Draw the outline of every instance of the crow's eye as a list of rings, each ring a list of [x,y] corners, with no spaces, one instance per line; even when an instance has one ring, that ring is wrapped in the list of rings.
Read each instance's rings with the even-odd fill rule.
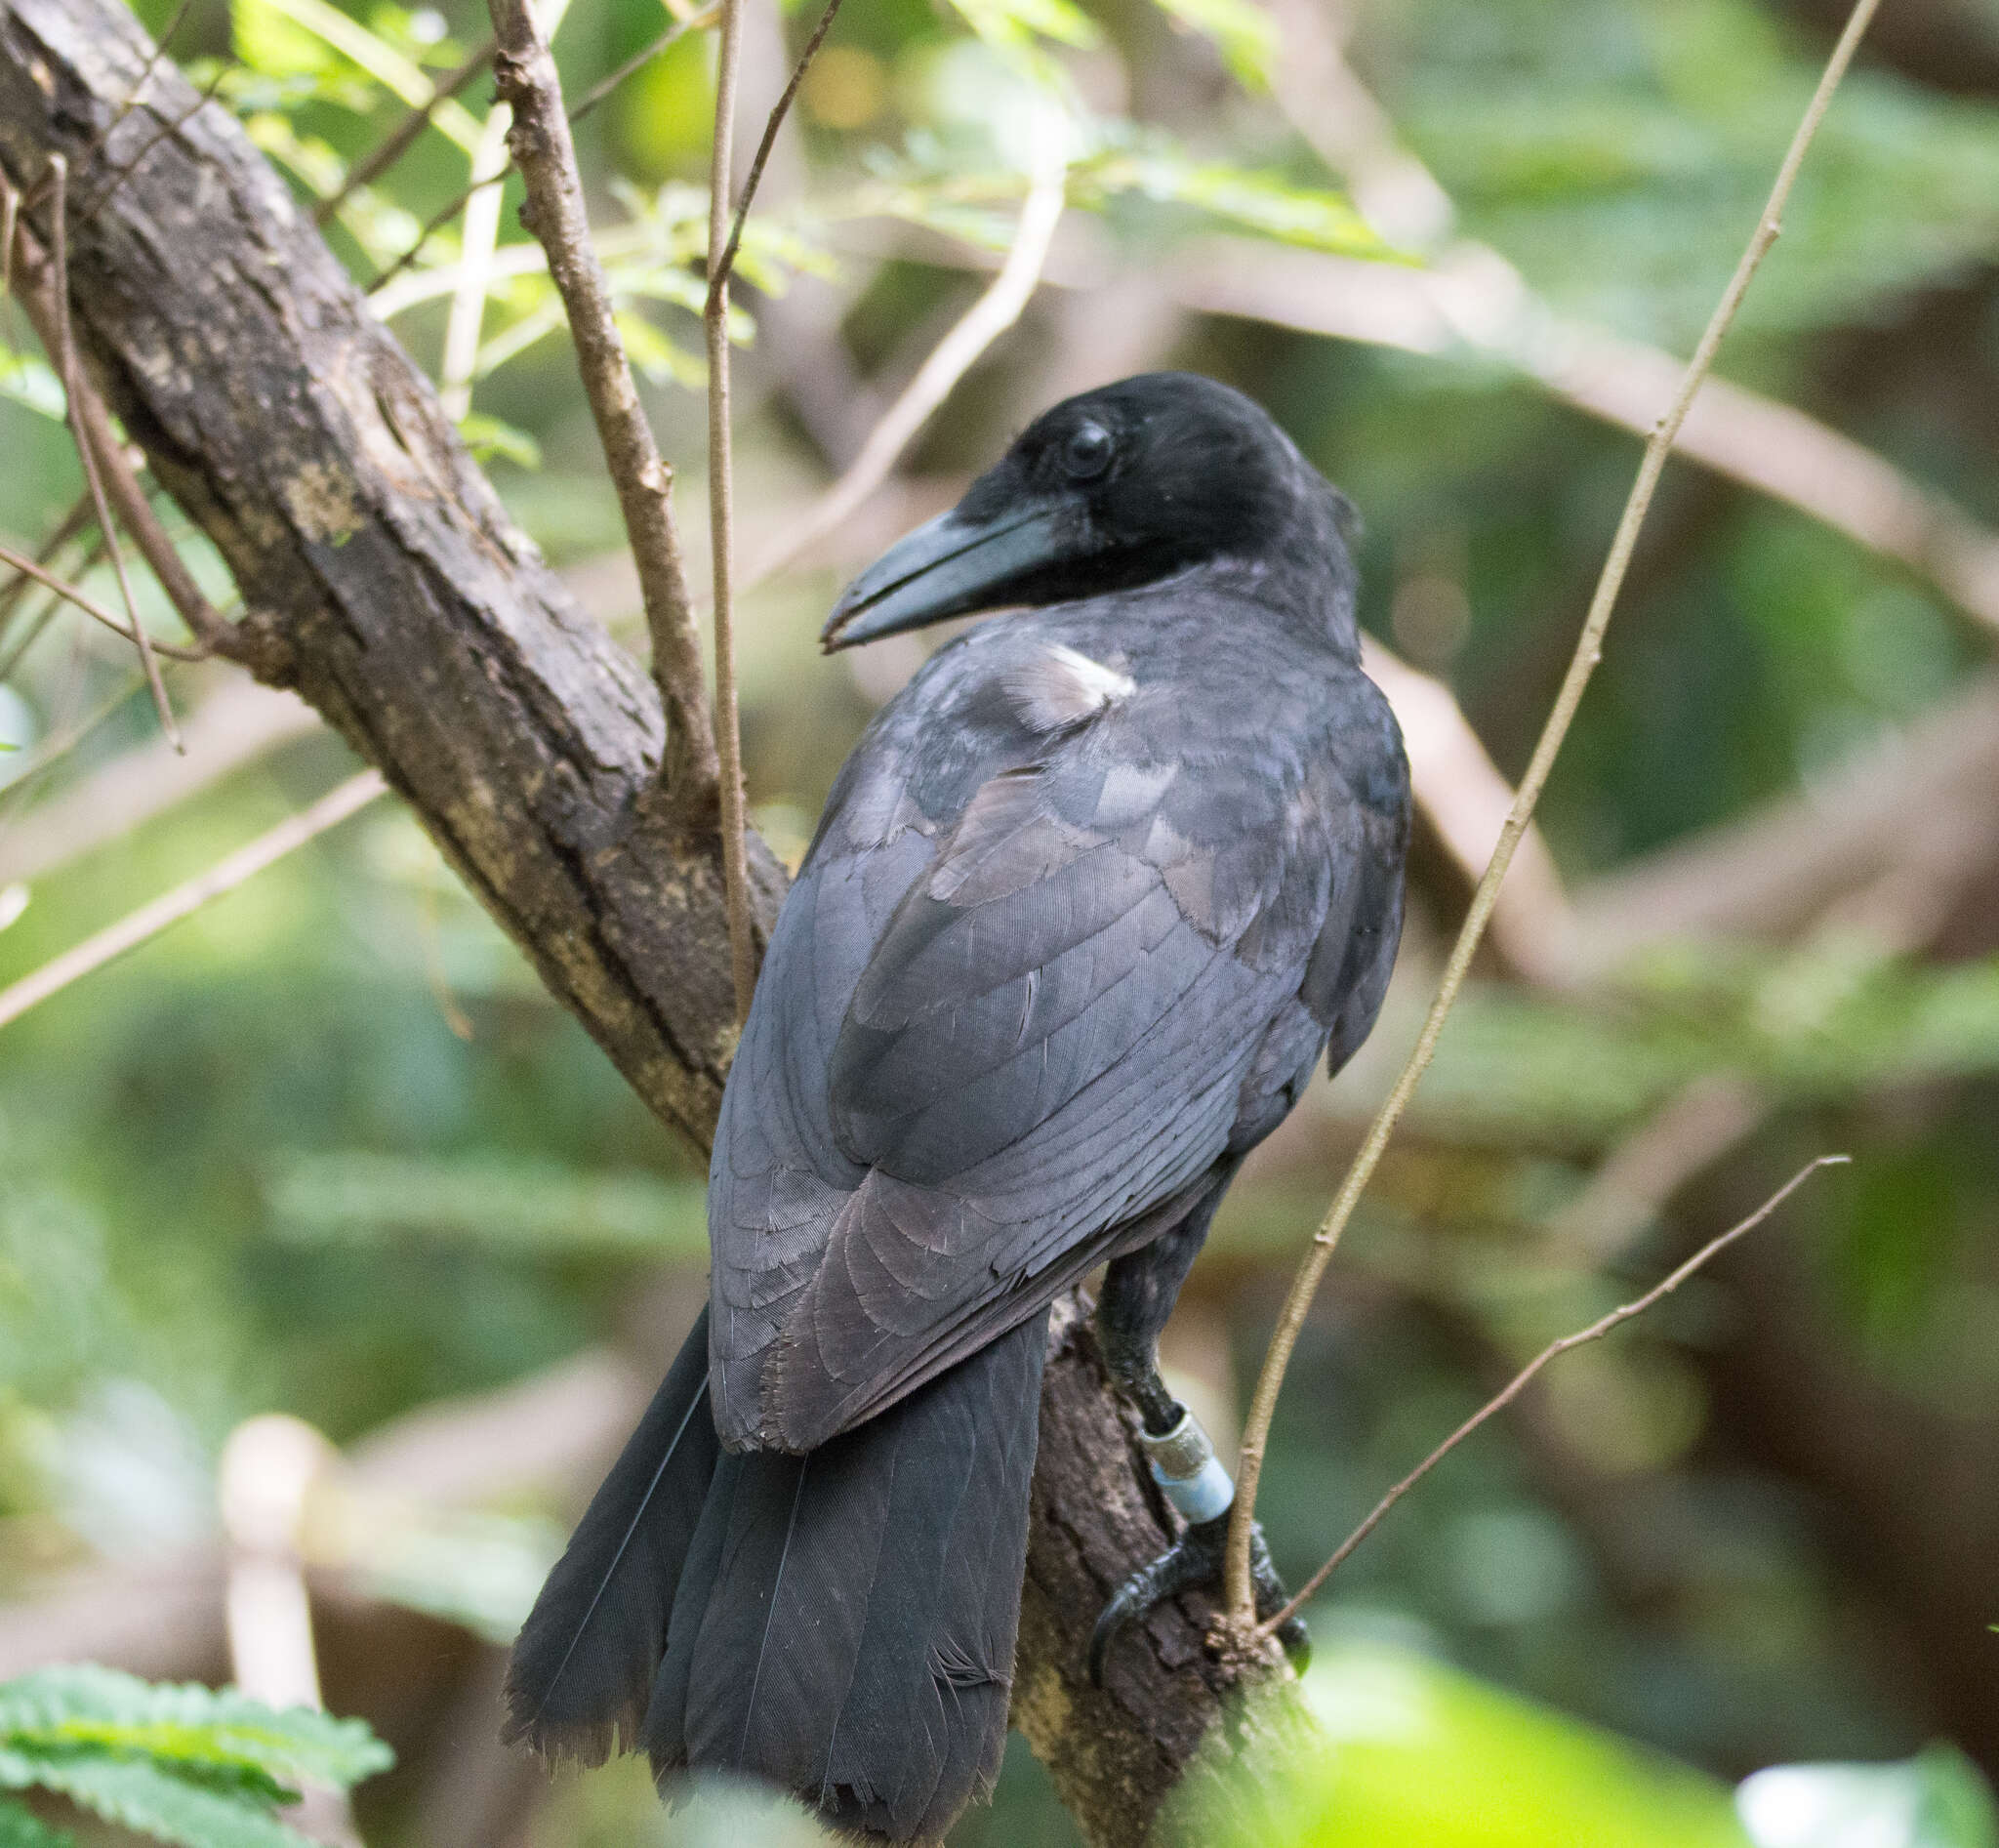
[[[1114,451],[1114,440],[1106,430],[1094,423],[1084,423],[1077,428],[1067,438],[1062,451],[1062,459],[1066,472],[1073,479],[1085,480],[1099,476],[1109,465]]]

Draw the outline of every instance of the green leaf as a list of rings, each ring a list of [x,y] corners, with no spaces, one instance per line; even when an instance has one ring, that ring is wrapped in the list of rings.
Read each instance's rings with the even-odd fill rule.
[[[460,433],[476,460],[483,464],[498,457],[528,470],[540,470],[543,461],[540,445],[529,432],[489,414],[474,412],[467,415],[459,424]]]
[[[1107,192],[1134,192],[1149,198],[1190,206],[1274,241],[1338,254],[1374,259],[1390,259],[1398,256],[1341,194],[1326,189],[1297,185],[1277,175],[1247,171],[1222,163],[1197,160],[1161,144],[1117,154],[1088,169],[1089,178]]]
[[[1017,53],[1034,47],[1041,39],[1082,50],[1093,49],[1101,43],[1101,34],[1092,21],[1070,0],[951,0],[955,8],[982,40],[1001,53]]]
[[[13,1801],[0,1800],[0,1848],[78,1848],[74,1837],[42,1822],[22,1806]]]
[[[1414,1653],[1375,1644],[1318,1646],[1302,1692],[1320,1725],[1307,1749],[1252,1745],[1210,1777],[1187,1779],[1174,1802],[1175,1836],[1218,1848],[1283,1843],[1289,1848],[1746,1848],[1726,1788],[1697,1771]],[[1299,1740],[1296,1731],[1273,1726],[1265,1738]]]
[[[0,394],[52,421],[61,423],[67,418],[64,392],[52,368],[39,357],[0,346]]]
[[[143,1759],[121,1759],[94,1753],[27,1758],[28,1779],[10,1778],[15,1755],[0,1751],[0,1782],[30,1782],[60,1793],[108,1821],[180,1848],[309,1848],[308,1839],[277,1820],[258,1798],[213,1790]]]
[[[1736,1809],[1756,1848],[1999,1848],[1999,1817],[1991,1792],[1978,1769],[1955,1748],[1938,1744],[1904,1762],[1885,1765],[1836,1764],[1778,1766],[1754,1774],[1736,1789]]]
[[[1212,40],[1234,75],[1246,86],[1258,89],[1268,88],[1271,69],[1279,48],[1279,32],[1271,16],[1251,0],[1156,0],[1163,11],[1183,27]]]
[[[288,1782],[303,1778],[346,1787],[392,1764],[393,1755],[360,1720],[337,1718],[312,1708],[273,1709],[233,1690],[216,1691],[196,1685],[156,1685],[94,1663],[49,1667],[0,1685],[0,1749],[32,1760],[39,1753],[90,1752],[137,1754],[190,1769],[246,1771]]]
[[[330,1152],[297,1156],[273,1170],[265,1189],[271,1210],[290,1236],[374,1243],[412,1231],[515,1251],[610,1250],[643,1254],[699,1257],[706,1253],[706,1211],[700,1184],[671,1183],[639,1170],[592,1171],[509,1156],[400,1157],[359,1152]]]

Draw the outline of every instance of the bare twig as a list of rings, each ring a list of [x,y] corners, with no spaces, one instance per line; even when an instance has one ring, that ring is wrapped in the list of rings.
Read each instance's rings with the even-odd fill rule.
[[[137,647],[163,731],[179,751],[180,736],[150,637],[142,619],[107,505],[95,445],[81,401],[85,390],[70,327],[66,248],[67,164],[61,155],[52,155],[48,167],[52,188],[50,252],[46,271],[56,341],[54,352],[63,389],[68,422],[97,517],[130,621],[130,637]]]
[[[1548,1344],[1500,1390],[1446,1438],[1417,1466],[1393,1486],[1326,1561],[1308,1579],[1285,1606],[1257,1626],[1260,1635],[1270,1636],[1307,1602],[1384,1519],[1396,1504],[1469,1436],[1513,1402],[1551,1361],[1570,1350],[1595,1341],[1648,1310],[1674,1292],[1723,1251],[1765,1221],[1810,1177],[1823,1168],[1850,1163],[1848,1154],[1819,1156],[1804,1168],[1750,1215],[1711,1241],[1638,1298],[1617,1307],[1585,1328]]]
[[[488,0],[499,46],[494,71],[501,96],[514,110],[509,144],[528,189],[522,221],[542,244],[570,324],[580,370],[610,470],[640,579],[653,648],[653,673],[669,716],[669,734],[662,770],[675,805],[684,816],[706,809],[717,792],[718,771],[696,626],[672,508],[672,471],[658,453],[614,319],[609,288],[592,246],[572,142],[552,60],[526,0]]]
[[[842,0],[829,0],[795,65],[791,77],[770,113],[751,164],[720,259],[711,267],[711,293],[718,285],[725,287],[733,272],[747,219],[783,124],[808,71],[842,4]]]
[[[120,957],[235,887],[388,792],[388,784],[373,768],[348,779],[308,807],[187,882],[73,947],[0,992],[0,1027],[6,1026],[83,976]]]
[[[48,569],[31,557],[0,543],[0,562],[42,585],[129,642],[136,641],[145,635],[143,629],[137,634],[115,615],[71,583]],[[152,652],[181,661],[197,661],[209,657],[206,647],[184,648],[148,638],[147,644]]]
[[[92,518],[92,510],[87,493],[75,503],[40,546],[35,555],[39,563],[50,567],[59,552],[76,538]],[[0,591],[0,636],[4,636],[14,612],[36,580],[24,574],[19,574]]]
[[[705,29],[719,18],[719,5],[712,5],[666,28],[653,41],[593,86],[567,115],[572,129],[606,100],[623,82],[691,30]],[[476,186],[471,184],[425,222],[414,241],[367,285],[367,293],[372,297],[383,289],[421,254],[432,236],[464,210]],[[513,164],[510,155],[509,173]]]
[[[45,878],[198,795],[231,771],[316,729],[319,718],[295,695],[267,688],[246,677],[229,677],[190,713],[184,727],[186,754],[176,757],[157,734],[100,764],[21,814],[12,812],[16,794],[25,791],[97,718],[88,718],[45,742],[0,798],[10,808],[0,839],[0,884]],[[120,688],[114,699],[121,704],[131,689]]]
[[[73,431],[80,449],[87,444],[96,472],[85,472],[90,486],[58,530],[58,536],[82,524],[96,510],[98,495],[105,492],[177,612],[204,650],[226,651],[232,626],[207,599],[148,500],[117,435],[102,397],[79,366],[71,364],[64,379]],[[67,337],[66,316],[59,291],[61,272],[39,262],[39,250],[23,230],[24,254],[36,282],[20,292],[39,338],[48,351],[61,351]]]
[[[756,581],[775,575],[822,538],[841,525],[885,479],[905,448],[967,371],[999,336],[1015,323],[1037,285],[1065,203],[1066,171],[1059,136],[1043,137],[1044,157],[1023,206],[1016,235],[993,283],[936,346],[902,393],[874,429],[853,463],[790,531],[784,543],[755,568]]]
[[[709,482],[715,691],[714,719],[720,792],[720,814],[732,973],[738,1026],[747,1021],[755,978],[755,952],[748,880],[745,804],[734,632],[732,471],[728,268],[733,247],[712,267],[703,314],[708,364]],[[723,0],[714,126],[708,248],[712,254],[721,247],[728,225],[733,130],[741,59],[742,0]]]
[[[1800,166],[1879,0],[1857,0],[1788,149],[1756,228],[1705,330],[1669,408],[1652,433],[1570,665],[1488,869],[1477,889],[1418,1040],[1301,1263],[1274,1331],[1244,1430],[1229,1539],[1226,1595],[1230,1618],[1245,1631],[1256,1622],[1249,1558],[1255,1496],[1278,1393],[1315,1292],[1352,1212],[1429,1062],[1493,908],[1499,888],[1602,652],[1602,641],[1649,507],[1676,436],[1758,267],[1780,230],[1781,215]]]
[[[350,169],[340,189],[314,206],[314,226],[324,229],[356,191],[368,185],[395,165],[428,127],[439,104],[456,98],[491,64],[497,48],[496,41],[489,39],[453,71],[439,81],[430,99],[410,110],[397,128],[371,153]]]

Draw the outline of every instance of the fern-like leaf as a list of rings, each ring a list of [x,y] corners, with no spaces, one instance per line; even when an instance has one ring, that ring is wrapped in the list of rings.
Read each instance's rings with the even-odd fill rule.
[[[306,1779],[345,1788],[392,1763],[392,1754],[361,1721],[336,1718],[314,1708],[276,1710],[231,1690],[216,1691],[196,1685],[156,1685],[95,1664],[71,1664],[44,1669],[0,1685],[0,1783],[6,1783],[5,1758],[100,1754],[146,1758],[165,1769],[199,1774],[232,1774],[280,1786]]]
[[[74,1836],[44,1823],[19,1803],[0,1798],[0,1848],[77,1848]]]
[[[0,1783],[25,1766],[34,1784],[57,1792],[108,1821],[178,1848],[309,1848],[308,1838],[283,1824],[259,1799],[203,1786],[142,1758],[121,1758],[90,1751],[29,1757],[0,1749]]]

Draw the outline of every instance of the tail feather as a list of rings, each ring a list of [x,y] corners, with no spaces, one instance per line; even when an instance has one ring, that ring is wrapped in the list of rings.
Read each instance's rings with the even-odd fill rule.
[[[803,1456],[720,1451],[707,1398],[705,1314],[550,1579],[516,1645],[509,1685],[510,1738],[592,1761],[643,1745],[659,1777],[683,1769],[728,1772],[789,1788],[838,1827],[892,1837],[933,1839],[997,1774],[1004,1743],[1045,1346],[1045,1314],[1032,1319],[869,1422]]]
[[[1014,1331],[896,1407],[804,1457],[753,1454],[723,1458],[673,1609],[669,1647],[644,1733],[657,1770],[713,1767],[789,1786],[839,1827],[902,1838],[933,1836],[996,1776],[1004,1742],[1045,1341],[1044,1315]]]
[[[705,1308],[632,1437],[596,1494],[538,1599],[514,1646],[508,1681],[506,1738],[545,1753],[600,1765],[615,1750],[636,1749],[667,1633],[669,1610],[720,1454],[707,1401],[707,1312]]]

